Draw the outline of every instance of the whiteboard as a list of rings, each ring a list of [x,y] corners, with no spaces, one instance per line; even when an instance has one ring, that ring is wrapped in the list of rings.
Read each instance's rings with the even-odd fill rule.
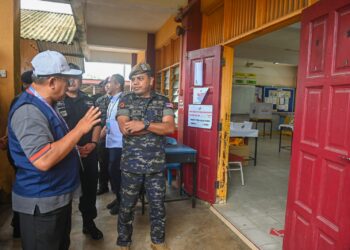
[[[234,114],[249,114],[250,110],[250,105],[251,103],[255,103],[255,86],[247,85],[233,85],[232,96],[232,106],[231,113]]]

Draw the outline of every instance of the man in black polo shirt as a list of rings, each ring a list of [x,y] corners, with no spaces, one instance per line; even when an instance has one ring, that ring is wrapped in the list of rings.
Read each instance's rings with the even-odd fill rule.
[[[100,136],[101,126],[99,125],[94,127],[91,131],[83,136],[77,144],[82,161],[83,168],[80,172],[80,176],[82,191],[82,196],[80,197],[79,208],[82,214],[83,222],[83,233],[91,235],[91,238],[97,240],[103,238],[103,234],[96,226],[93,220],[97,217],[96,200],[96,196],[98,177],[98,167],[97,144]],[[74,128],[79,121],[91,106],[94,106],[93,100],[79,89],[82,82],[82,76],[74,78],[74,82],[68,88],[65,99],[57,104],[57,109],[67,123],[69,128]],[[70,67],[76,69],[80,69],[75,65],[70,63]]]

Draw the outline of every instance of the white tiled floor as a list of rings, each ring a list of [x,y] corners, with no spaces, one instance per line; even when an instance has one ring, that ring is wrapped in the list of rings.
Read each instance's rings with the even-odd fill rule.
[[[228,220],[254,243],[259,248],[265,250],[277,250],[282,249],[282,244],[283,238],[270,235],[271,227],[279,230],[284,228],[284,222],[289,172],[290,158],[290,151],[283,150],[278,154],[278,136],[276,135],[271,140],[268,136],[264,138],[259,138],[258,147],[258,155],[257,166],[253,167],[253,162],[250,162],[249,166],[244,167],[245,186],[241,186],[239,171],[234,173],[229,180],[228,197],[227,204],[219,204],[213,206]],[[282,143],[286,144],[290,143],[290,138],[286,137]],[[253,140],[249,143],[253,146]]]

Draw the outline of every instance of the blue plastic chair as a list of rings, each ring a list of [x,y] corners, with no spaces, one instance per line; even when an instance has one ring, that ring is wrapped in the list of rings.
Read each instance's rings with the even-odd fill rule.
[[[171,186],[172,182],[172,170],[181,170],[181,164],[179,163],[170,163],[166,164],[168,179],[168,185]],[[174,138],[170,137],[166,137],[166,143],[169,145],[175,145],[177,144],[177,140]],[[181,188],[182,183],[180,183],[180,195],[182,192],[182,186]],[[181,179],[180,181],[182,181]]]

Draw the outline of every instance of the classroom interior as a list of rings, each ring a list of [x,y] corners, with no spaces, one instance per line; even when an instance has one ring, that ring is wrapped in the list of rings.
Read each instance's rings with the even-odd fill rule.
[[[296,23],[282,29],[241,44],[235,47],[234,70],[232,97],[231,126],[249,126],[253,129],[258,129],[256,167],[253,160],[243,162],[243,179],[240,171],[228,171],[228,191],[226,204],[214,204],[214,208],[229,222],[260,249],[282,249],[283,235],[290,164],[292,135],[298,64],[300,31],[300,23]],[[230,148],[230,157],[234,155],[232,162],[238,156],[246,158],[254,155],[255,145],[253,136],[244,139],[233,137],[231,129]],[[239,170],[239,166],[229,164],[229,168]],[[254,122],[244,124],[243,122],[259,120],[258,124]],[[261,103],[262,107],[256,106],[251,103]],[[282,133],[280,139],[280,130],[282,126]],[[268,120],[265,124],[261,120]]]

